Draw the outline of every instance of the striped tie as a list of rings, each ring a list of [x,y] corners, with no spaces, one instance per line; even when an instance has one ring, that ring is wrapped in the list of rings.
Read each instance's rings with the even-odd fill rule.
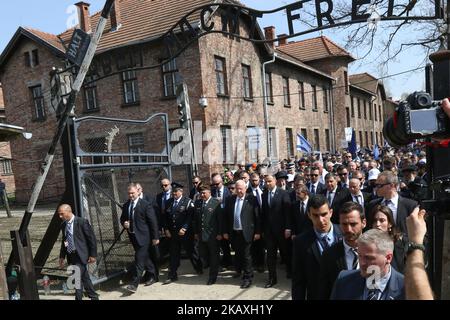
[[[67,251],[70,255],[70,253],[74,252],[73,234],[72,233],[71,229],[72,223],[70,222],[68,222],[66,228],[66,240],[68,245],[67,246]]]
[[[368,291],[368,295],[366,300],[378,300],[379,290],[377,289],[371,289]]]

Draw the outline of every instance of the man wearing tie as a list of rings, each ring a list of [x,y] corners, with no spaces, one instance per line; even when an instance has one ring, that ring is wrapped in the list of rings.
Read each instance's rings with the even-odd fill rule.
[[[320,194],[325,191],[325,185],[324,185],[319,181],[320,175],[320,171],[317,167],[312,167],[310,171],[309,178],[310,176],[310,182],[306,183],[306,185],[311,195]]]
[[[212,189],[211,195],[219,201],[222,209],[224,209],[226,200],[231,194],[227,187],[223,186],[223,180],[220,174],[217,173],[213,174],[211,179],[212,181]],[[229,241],[223,238],[220,242],[220,247],[222,250],[222,254],[223,254],[221,263],[222,267],[226,268],[232,265],[232,261],[230,245]]]
[[[163,225],[167,239],[170,241],[169,248],[170,258],[168,278],[164,283],[165,285],[178,280],[177,271],[180,265],[181,253],[181,247],[183,246],[195,269],[199,274],[201,267],[197,254],[193,258],[194,244],[187,237],[191,227],[193,214],[193,204],[191,199],[183,196],[183,186],[174,182],[172,185],[172,197],[167,203],[167,207],[164,215],[163,216]]]
[[[367,204],[368,205],[371,199],[371,195],[367,193],[361,191],[361,184],[360,180],[356,178],[351,178],[349,184],[349,190],[352,197],[352,201],[359,204],[364,208],[366,213]]]
[[[294,238],[293,243],[292,300],[319,300],[319,294],[318,289],[319,283],[320,260],[324,251],[335,243],[341,240],[342,235],[338,225],[333,225],[331,221],[332,211],[326,199],[323,195],[312,196],[308,201],[308,216],[312,223],[313,227]]]
[[[265,270],[265,251],[263,239],[260,239],[252,242],[251,246],[251,250],[252,260],[256,268],[259,273],[263,273]],[[259,213],[262,209],[262,196],[263,192],[260,187],[261,183],[260,182],[260,176],[256,173],[251,173],[250,180],[251,188],[247,189],[247,193],[251,193],[256,199],[259,207]]]
[[[242,270],[243,274],[241,288],[244,289],[249,288],[252,282],[253,276],[252,260],[250,251],[252,242],[260,239],[261,234],[259,217],[259,206],[255,197],[247,192],[245,181],[241,180],[236,182],[236,195],[227,199],[225,209],[224,232],[223,236],[230,239],[236,254],[236,263],[235,261],[236,270]]]
[[[392,171],[385,171],[380,173],[375,184],[377,195],[382,197],[371,201],[367,209],[369,213],[375,205],[380,204],[388,206],[392,211],[396,225],[402,233],[407,234],[406,219],[410,214],[418,205],[416,201],[402,197],[398,193],[398,185],[399,183],[398,178]]]
[[[307,187],[303,185],[296,189],[296,199],[292,206],[292,218],[291,216],[292,224],[292,239],[309,229],[312,228],[312,223],[308,216],[309,191],[308,191]]]
[[[329,299],[335,281],[341,270],[354,270],[359,269],[359,263],[357,251],[358,247],[357,239],[361,236],[366,225],[366,221],[363,209],[359,204],[352,202],[348,202],[343,205],[339,214],[340,222],[340,228],[343,234],[343,241],[338,242],[325,251],[321,259],[319,281],[319,298],[323,300]]]
[[[83,287],[91,300],[98,300],[98,295],[95,291],[90,278],[87,267],[87,264],[94,263],[96,262],[97,252],[97,243],[95,235],[91,226],[87,220],[79,217],[75,217],[70,206],[66,204],[59,206],[57,211],[60,218],[65,221],[61,224],[62,236],[62,243],[60,253],[60,257],[59,264],[62,269],[64,266],[64,260],[66,256],[70,265],[75,265],[79,268],[81,277],[81,288],[76,288],[76,300],[82,300],[83,296]]]
[[[371,229],[362,235],[358,240],[358,254],[360,257],[360,270],[341,271],[334,285],[331,296],[332,300],[405,300],[404,277],[391,266],[393,255],[394,245],[392,239],[387,232],[376,229]],[[372,281],[367,281],[369,277],[374,273],[368,268],[380,270],[380,277],[374,277]]]
[[[264,288],[270,288],[277,284],[277,273],[276,269],[277,255],[279,249],[282,257],[286,264],[287,279],[291,277],[291,256],[288,255],[288,247],[287,240],[291,238],[291,204],[288,192],[277,187],[275,178],[271,175],[267,175],[265,179],[267,188],[264,192],[262,198],[262,229],[267,251],[267,262],[269,273],[269,279]]]
[[[326,177],[326,189],[322,192],[326,197],[330,205],[333,210],[333,215],[331,219],[333,223],[339,223],[339,215],[340,209],[344,202],[352,201],[350,193],[348,189],[338,185],[338,181],[336,175],[332,173],[328,173]]]
[[[160,256],[163,257],[167,255],[169,250],[169,241],[166,241],[165,233],[163,229],[162,222],[162,217],[165,213],[165,208],[166,210],[168,200],[172,197],[171,186],[171,181],[168,179],[161,179],[160,186],[163,192],[156,194],[156,203],[157,207],[155,209],[155,213],[157,218],[158,224],[158,229],[160,233],[161,240],[161,244],[159,246]]]
[[[131,284],[126,289],[133,293],[136,292],[144,271],[149,274],[149,279],[146,283],[146,286],[152,285],[157,277],[154,265],[149,256],[149,245],[159,245],[159,237],[158,224],[153,207],[147,202],[139,198],[139,193],[136,184],[132,183],[128,187],[128,192],[129,200],[124,204],[122,214],[120,220],[122,226],[126,229],[135,252],[136,274]]]
[[[344,165],[342,165],[337,168],[338,175],[340,179],[339,185],[343,188],[348,189],[349,187],[349,176],[347,167]]]
[[[209,266],[209,276],[207,285],[212,285],[216,283],[219,270],[220,257],[219,252],[219,243],[222,238],[223,210],[220,204],[220,201],[212,197],[210,187],[206,185],[202,185],[200,188],[200,199],[195,202],[194,217],[193,226],[195,234],[195,238],[199,241],[199,249],[201,257]]]

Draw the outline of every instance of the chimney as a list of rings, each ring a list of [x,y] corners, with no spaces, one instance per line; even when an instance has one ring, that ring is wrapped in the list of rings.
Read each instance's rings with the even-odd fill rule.
[[[265,36],[266,40],[274,40],[275,38],[275,28],[274,26],[264,27]],[[274,43],[274,42],[267,43],[273,50],[275,46]]]
[[[287,34],[280,34],[279,36],[278,34],[279,41],[278,45],[281,46],[286,45],[287,43]]]
[[[90,17],[89,8],[90,4],[83,2],[79,2],[74,5],[78,7],[78,12],[80,29],[88,33],[92,32],[91,22]]]
[[[117,0],[114,3],[114,5],[112,7],[110,19],[111,19],[111,31],[115,31],[119,30],[122,24],[121,23],[121,17],[120,2],[121,1]]]

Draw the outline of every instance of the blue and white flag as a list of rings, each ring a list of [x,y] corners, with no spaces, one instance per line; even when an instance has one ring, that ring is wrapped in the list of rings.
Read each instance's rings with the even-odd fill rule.
[[[311,153],[312,151],[312,147],[310,143],[300,134],[297,134],[297,150],[303,152],[307,153]]]

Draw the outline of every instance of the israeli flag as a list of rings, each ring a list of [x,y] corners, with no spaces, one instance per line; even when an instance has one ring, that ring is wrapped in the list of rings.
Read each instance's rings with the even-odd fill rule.
[[[312,152],[312,148],[311,144],[300,134],[297,134],[297,151],[300,151],[306,153],[310,153]]]

